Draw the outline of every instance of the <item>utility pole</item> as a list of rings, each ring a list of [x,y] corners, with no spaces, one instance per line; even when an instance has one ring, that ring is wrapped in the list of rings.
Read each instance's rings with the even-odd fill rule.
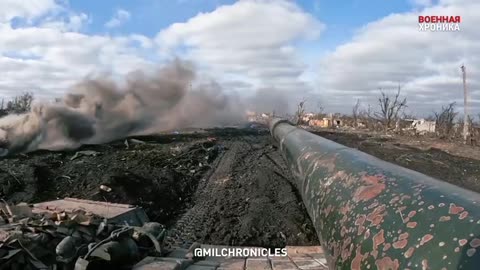
[[[464,99],[464,126],[463,131],[464,143],[467,144],[467,140],[469,135],[469,126],[468,119],[469,121],[468,112],[468,97],[466,81],[466,69],[465,65],[462,65],[461,67],[463,78]]]

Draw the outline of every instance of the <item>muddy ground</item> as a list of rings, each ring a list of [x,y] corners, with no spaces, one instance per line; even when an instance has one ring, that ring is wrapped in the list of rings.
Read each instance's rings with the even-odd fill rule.
[[[480,192],[480,158],[476,158],[480,152],[480,148],[463,145],[456,145],[437,139],[425,137],[387,136],[376,134],[327,130],[312,132],[341,144],[354,148],[372,155],[376,157],[445,181],[458,186],[478,192]]]
[[[268,130],[260,128],[248,129],[215,129],[186,134],[173,134],[151,137],[139,137],[129,140],[127,145],[124,140],[102,145],[86,146],[74,151],[58,152],[42,151],[0,159],[0,197],[12,203],[25,202],[37,202],[67,197],[72,197],[138,205],[143,206],[151,219],[166,225],[169,229],[169,244],[186,246],[195,241],[207,244],[282,247],[286,245],[317,245],[318,240],[284,161],[271,139]],[[463,156],[435,148],[440,142],[413,144],[414,140],[368,134],[323,130],[316,133],[347,146],[355,148],[380,158],[472,190],[480,192],[480,159],[471,158],[474,154],[465,147]],[[100,189],[101,184],[111,188],[110,192]]]
[[[135,138],[142,141],[129,140],[127,145],[124,140],[103,145],[85,146],[75,151],[63,152],[39,151],[0,160],[0,197],[13,203],[24,202],[31,203],[69,197],[139,205],[145,208],[150,219],[166,225],[169,229],[169,244],[187,246],[194,241],[209,244],[281,247],[288,245],[318,245],[317,237],[299,196],[292,183],[292,178],[281,156],[274,146],[267,129],[215,129],[196,133]],[[111,188],[110,192],[100,189],[101,184]]]

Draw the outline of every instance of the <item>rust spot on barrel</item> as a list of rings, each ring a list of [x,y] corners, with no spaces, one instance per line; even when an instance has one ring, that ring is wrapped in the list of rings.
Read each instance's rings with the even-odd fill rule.
[[[409,228],[415,228],[417,226],[417,222],[408,222],[406,226]]]
[[[372,209],[378,206],[379,204],[378,200],[377,202],[376,200],[375,202],[371,204],[366,208],[371,209]]]
[[[364,239],[368,239],[370,236],[370,229],[367,229],[366,233],[365,231]]]
[[[405,248],[406,244],[407,246],[408,241],[407,239],[404,239],[400,240],[396,242],[393,243],[393,247],[396,249],[401,249]]]
[[[412,256],[415,249],[414,247],[411,247],[405,252],[404,257],[408,259],[409,258]]]
[[[476,238],[475,238],[471,240],[470,245],[471,247],[476,248],[480,246],[480,239]]]
[[[357,227],[358,225],[358,231],[357,235],[361,235],[365,229],[365,227],[363,225],[366,219],[366,215],[361,215],[356,219],[355,224]]]
[[[350,204],[351,203],[347,203],[346,205],[340,208],[340,213],[342,213],[344,215],[348,214],[351,210],[352,208]]]
[[[457,215],[457,214],[461,213],[464,209],[463,207],[457,206],[453,203],[451,203],[449,209],[449,214]]]
[[[375,175],[377,176],[362,176],[362,180],[366,185],[359,187],[355,192],[353,197],[356,202],[363,201],[368,201],[376,197],[380,194],[385,190],[386,186],[384,182],[383,181],[384,177],[380,175]]]
[[[351,255],[352,251],[352,249],[348,247],[353,247],[353,245],[350,245],[352,241],[351,237],[348,237],[345,242],[344,242],[342,246],[341,257],[344,260],[342,261],[346,261]]]
[[[389,257],[385,257],[383,258],[375,261],[375,265],[376,264],[378,270],[398,270],[399,268],[399,263],[398,259],[393,260]]]
[[[431,240],[432,238],[433,240],[433,235],[429,234],[427,234],[423,236],[421,240],[420,245],[421,246],[425,244]]]
[[[422,270],[427,270],[428,268],[428,262],[425,258],[423,261],[422,259]]]
[[[399,235],[399,240],[403,240],[408,238],[409,234],[410,233],[405,232],[405,233]]]
[[[323,167],[326,168],[327,168],[328,172],[331,173],[335,171],[336,164],[335,163],[337,156],[337,154],[336,154],[332,157],[320,159],[318,159],[318,164]]]
[[[378,256],[379,251],[378,250],[374,250],[369,253],[374,257],[372,258],[376,259]]]
[[[384,230],[382,228],[382,230],[378,232],[378,233],[374,235],[372,239],[373,243],[373,250],[376,250],[378,246],[385,242],[384,234]]]
[[[356,250],[356,254],[354,258],[351,263],[351,269],[354,270],[360,270],[361,268],[361,263],[363,259],[363,255],[361,253],[361,246],[358,246]]]
[[[392,198],[389,203],[392,204],[393,204],[400,200],[400,197],[398,196],[396,196]]]
[[[371,225],[376,226],[382,223],[383,219],[386,214],[386,212],[385,214],[386,206],[385,205],[381,205],[376,208],[375,208],[373,212],[368,215],[367,214],[367,219],[370,223],[371,221]]]

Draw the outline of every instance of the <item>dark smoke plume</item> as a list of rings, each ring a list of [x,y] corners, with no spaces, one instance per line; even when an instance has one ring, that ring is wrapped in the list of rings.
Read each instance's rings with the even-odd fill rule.
[[[124,86],[120,86],[110,79],[101,78],[87,79],[74,86],[60,102],[52,103],[35,104],[29,113],[21,115],[10,115],[0,119],[0,155],[4,155],[41,149],[57,149],[75,148],[83,144],[93,144],[102,143],[136,134],[161,132],[190,127],[203,127],[217,125],[235,124],[244,121],[244,111],[240,103],[225,94],[217,84],[211,83],[193,87],[195,76],[192,66],[178,60],[160,69],[152,76],[137,71],[128,75]]]
[[[288,94],[273,88],[259,88],[252,97],[249,98],[248,105],[248,109],[255,112],[275,113],[277,115],[284,115],[291,112],[290,103],[292,99],[291,94]]]

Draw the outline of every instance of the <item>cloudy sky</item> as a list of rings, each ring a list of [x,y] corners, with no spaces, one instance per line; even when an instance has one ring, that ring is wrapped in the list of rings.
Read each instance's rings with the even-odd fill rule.
[[[291,105],[306,97],[311,110],[321,104],[329,111],[349,112],[356,100],[375,106],[379,88],[394,89],[400,84],[409,104],[408,112],[416,115],[429,114],[443,105],[452,102],[464,104],[460,66],[466,64],[472,111],[480,113],[480,32],[476,29],[480,22],[480,2],[476,0],[344,0],[340,1],[322,0],[240,0],[112,0],[92,1],[70,0],[0,0],[0,92],[3,97],[12,96],[25,91],[33,91],[40,99],[49,99],[63,95],[71,85],[88,75],[106,73],[118,78],[133,70],[139,69],[150,70],[176,57],[188,60],[194,63],[202,77],[212,78],[228,91],[244,96],[258,95],[288,98]],[[459,32],[421,32],[418,28],[418,15],[443,15],[462,16]]]

